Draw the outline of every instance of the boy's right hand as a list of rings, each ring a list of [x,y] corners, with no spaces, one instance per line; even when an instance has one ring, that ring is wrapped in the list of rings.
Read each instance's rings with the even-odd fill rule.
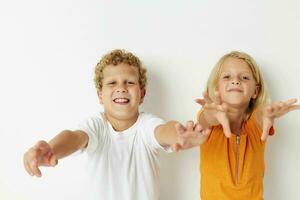
[[[174,152],[178,152],[180,150],[188,149],[193,147],[198,146],[204,142],[207,138],[211,131],[211,129],[209,128],[205,128],[205,129],[198,123],[194,124],[194,122],[192,121],[188,121],[184,127],[181,123],[177,123],[175,126],[177,134],[177,143],[173,144],[171,147]]]
[[[215,99],[214,101],[210,99],[206,91],[203,94],[204,99],[196,99],[196,102],[202,106],[204,111],[203,110],[203,115],[205,119],[206,122],[211,126],[215,126],[220,124],[222,125],[225,136],[229,138],[231,134],[230,125],[229,120],[227,115],[228,111],[228,107],[226,103],[222,102],[219,92],[215,92]]]
[[[36,145],[28,150],[24,155],[24,166],[26,170],[31,176],[35,176],[39,177],[42,175],[39,166],[52,166],[52,167],[56,166],[58,161],[57,160],[56,156],[53,154],[53,150],[52,149],[48,143],[44,141],[38,141]]]

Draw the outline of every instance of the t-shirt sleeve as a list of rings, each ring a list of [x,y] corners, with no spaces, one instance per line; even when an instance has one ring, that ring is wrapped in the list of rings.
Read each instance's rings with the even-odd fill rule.
[[[79,124],[78,129],[84,131],[88,136],[88,143],[86,148],[82,149],[83,152],[86,152],[90,154],[94,152],[96,152],[95,151],[100,144],[101,146],[102,139],[101,135],[103,134],[103,123],[101,119],[99,118],[94,117],[86,120]]]
[[[148,115],[145,120],[142,124],[143,131],[146,142],[149,146],[150,148],[155,150],[159,149],[163,150],[167,152],[171,152],[171,149],[168,147],[164,147],[160,145],[155,136],[155,128],[165,123],[165,121],[153,115]]]

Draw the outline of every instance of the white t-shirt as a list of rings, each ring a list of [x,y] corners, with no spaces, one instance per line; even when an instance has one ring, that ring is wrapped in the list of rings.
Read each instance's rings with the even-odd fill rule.
[[[116,132],[111,125],[106,119],[102,112],[101,115],[87,120],[78,128],[88,134],[89,139],[88,146],[84,150],[88,155],[88,161],[91,184],[91,191],[87,199],[92,200],[159,200],[159,172],[158,149],[169,150],[163,148],[157,141],[154,135],[154,129],[159,125],[165,122],[161,119],[151,114],[140,113],[138,118],[134,125],[122,132]]]

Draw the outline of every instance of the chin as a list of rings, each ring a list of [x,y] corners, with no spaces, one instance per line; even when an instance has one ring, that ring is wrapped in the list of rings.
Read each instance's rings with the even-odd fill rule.
[[[136,116],[138,116],[138,111],[125,111],[121,112],[120,111],[116,112],[112,113],[112,114],[114,117],[115,118],[122,120],[124,120],[132,118]]]
[[[223,98],[221,97],[223,99],[226,101],[234,103],[233,102],[237,103],[240,102],[244,102],[246,98],[244,98],[246,97],[238,93],[233,93],[229,95],[224,95],[224,96]]]
[[[246,105],[249,105],[249,103],[244,101],[230,100],[232,101],[228,101],[224,102],[227,103],[230,107],[235,108],[242,108]]]

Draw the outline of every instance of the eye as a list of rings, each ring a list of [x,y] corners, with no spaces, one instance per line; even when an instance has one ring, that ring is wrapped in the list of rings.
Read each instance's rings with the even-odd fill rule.
[[[247,76],[242,76],[242,79],[245,80],[249,80],[251,79]]]
[[[116,84],[116,82],[114,81],[110,81],[112,82],[107,82],[107,84],[105,84],[111,86]]]
[[[230,75],[225,75],[221,78],[225,79],[229,79],[230,77]]]
[[[130,85],[134,85],[137,84],[133,81],[128,81],[127,84]]]

